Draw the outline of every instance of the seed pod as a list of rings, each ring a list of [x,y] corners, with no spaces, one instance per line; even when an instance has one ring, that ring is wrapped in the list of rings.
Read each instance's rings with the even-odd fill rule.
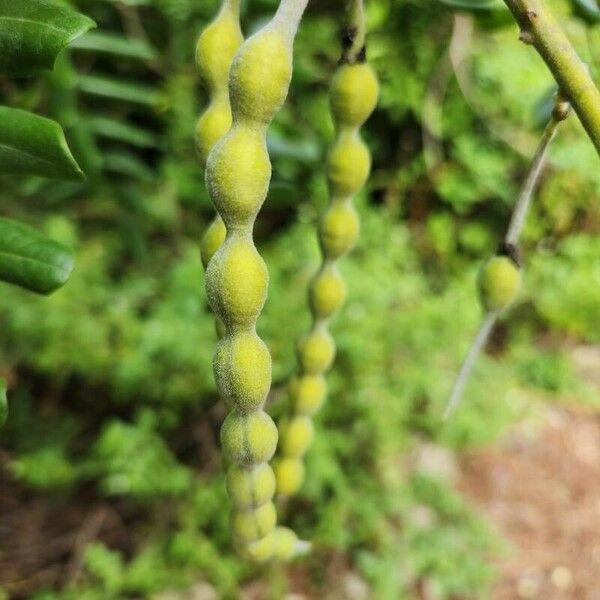
[[[312,442],[314,435],[314,427],[311,419],[306,416],[294,416],[291,420],[287,421],[281,428],[281,433],[280,446],[284,456],[294,458],[301,458],[308,449]]]
[[[199,159],[203,169],[210,151],[217,142],[231,127],[232,117],[229,99],[228,80],[231,62],[243,39],[239,21],[240,0],[223,0],[221,8],[215,19],[200,34],[196,47],[196,64],[203,82],[208,90],[209,100],[208,106],[197,122],[195,130],[195,144]],[[205,269],[213,256],[225,239],[226,232],[224,223],[218,213],[205,232],[201,244],[201,259]],[[216,331],[218,338],[222,336],[223,324],[216,318]]]
[[[247,543],[254,542],[260,539],[269,533],[275,528],[277,519],[276,510],[274,504],[270,501],[258,507],[253,507],[246,510],[240,510],[237,508],[232,511],[232,529],[233,533],[240,542]]]
[[[299,490],[304,480],[305,470],[303,462],[298,458],[279,458],[274,464],[274,468],[277,484],[277,491],[281,496],[286,497],[296,494]]]
[[[335,264],[326,264],[321,270],[313,279],[309,287],[309,302],[312,312],[322,319],[325,319],[331,316],[339,310],[345,301],[347,289],[344,281]]]
[[[490,312],[503,310],[509,306],[516,297],[520,287],[521,279],[521,275],[519,267],[512,259],[507,256],[494,256],[485,263],[480,272],[478,283],[481,301],[485,309]]]
[[[301,415],[311,416],[319,410],[325,400],[327,389],[325,378],[321,375],[303,375],[291,381],[289,390],[294,412]]]
[[[280,497],[288,497],[298,492],[304,479],[303,457],[312,442],[314,431],[310,417],[318,411],[326,397],[325,375],[334,361],[336,350],[334,341],[328,330],[328,322],[340,309],[346,299],[346,286],[337,268],[337,260],[354,248],[359,232],[359,219],[352,202],[353,198],[363,186],[369,174],[371,163],[369,151],[360,136],[359,129],[374,110],[378,97],[378,82],[371,67],[357,58],[358,62],[340,65],[332,80],[330,91],[330,103],[338,135],[328,154],[327,173],[331,202],[319,224],[319,237],[323,258],[322,266],[310,283],[308,293],[313,322],[311,330],[300,339],[297,348],[299,374],[290,384],[289,389],[294,416],[281,425],[281,436],[278,459],[274,467],[277,484],[277,492]]]
[[[332,364],[335,356],[335,343],[329,331],[323,326],[318,329],[314,329],[302,338],[298,345],[298,359],[303,373],[312,374],[317,375],[328,371]]]
[[[275,491],[275,476],[271,467],[267,464],[259,464],[261,465],[245,468],[238,465],[232,465],[227,472],[226,484],[229,497],[234,505],[239,508],[244,509],[260,506],[271,500]]]
[[[206,170],[207,189],[225,228],[225,238],[207,262],[206,285],[209,304],[224,326],[223,336],[218,344],[213,363],[216,382],[221,396],[231,410],[221,428],[221,440],[224,456],[232,462],[227,474],[227,487],[233,506],[231,521],[235,541],[242,554],[252,560],[263,561],[289,554],[290,535],[277,533],[275,508],[271,500],[274,494],[274,474],[267,464],[275,452],[278,436],[275,424],[263,409],[271,382],[271,357],[265,345],[256,333],[256,323],[267,297],[268,275],[266,266],[255,248],[252,235],[255,219],[267,195],[271,174],[271,167],[266,144],[266,134],[269,123],[286,98],[291,78],[293,39],[307,0],[282,0],[274,18],[268,25],[242,44],[232,60],[229,78],[229,95],[232,112],[232,127],[213,147],[207,159]],[[210,238],[205,244],[207,257],[216,245]]]
[[[200,118],[196,127],[196,145],[201,164],[205,164],[206,159],[213,146],[230,128],[232,120],[228,91],[228,79],[231,62],[243,39],[239,21],[239,0],[224,0],[217,16],[203,31],[200,35],[196,46],[196,64],[203,82],[208,90],[209,98],[209,104],[205,112]]]

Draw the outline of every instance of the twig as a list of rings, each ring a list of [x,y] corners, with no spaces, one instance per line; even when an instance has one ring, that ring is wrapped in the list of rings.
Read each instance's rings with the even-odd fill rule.
[[[451,394],[443,416],[444,421],[448,419],[458,406],[462,397],[465,386],[470,376],[471,372],[478,357],[484,347],[495,324],[498,318],[498,312],[495,311],[487,314],[471,346],[457,378],[455,381]]]
[[[536,188],[540,178],[549,146],[553,139],[560,123],[568,117],[570,110],[570,104],[566,101],[562,92],[556,92],[554,100],[554,107],[551,118],[545,129],[519,194],[502,247],[506,251],[514,258],[518,259],[518,242],[533,198],[533,194]],[[459,373],[454,385],[443,416],[444,420],[448,419],[460,403],[465,387],[475,363],[485,344],[499,316],[499,311],[492,311],[486,315]]]
[[[531,166],[517,200],[505,238],[504,243],[508,246],[517,246],[533,196],[533,193],[539,180],[545,161],[549,146],[556,133],[559,122],[552,118],[545,128],[544,132],[532,161]]]
[[[600,93],[593,81],[587,67],[580,59],[567,37],[541,0],[504,0],[521,29],[520,40],[533,45],[547,65],[565,96],[569,100],[597,150],[600,154]]]

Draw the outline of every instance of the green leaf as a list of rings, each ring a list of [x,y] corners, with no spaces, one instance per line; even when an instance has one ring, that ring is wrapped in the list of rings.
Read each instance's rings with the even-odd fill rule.
[[[6,421],[8,413],[7,392],[7,387],[6,382],[4,378],[0,378],[0,427],[2,427]]]
[[[36,230],[24,224],[10,219],[0,218],[0,280],[18,285],[32,291],[43,294],[48,294],[66,283],[73,268],[74,262],[71,252],[64,246],[47,238]]]
[[[93,31],[82,36],[73,42],[72,47],[76,49],[97,53],[110,54],[134,59],[145,60],[152,60],[156,58],[157,54],[154,48],[144,40],[135,38],[128,38],[121,35],[97,31]]]
[[[118,80],[100,76],[85,75],[80,77],[78,83],[79,89],[83,92],[93,95],[150,106],[159,104],[160,95],[155,89],[133,82]]]
[[[95,25],[91,19],[67,7],[57,5],[44,0],[0,0],[0,74],[16,77],[33,75],[44,70],[51,70],[60,51],[77,37]]]
[[[150,148],[157,147],[160,143],[158,136],[151,131],[111,118],[96,116],[86,120],[92,132],[96,135],[115,140],[143,148]]]
[[[145,182],[153,182],[153,174],[150,168],[135,155],[129,152],[123,150],[105,151],[104,158],[104,167],[107,171],[121,175],[124,175]]]
[[[18,109],[0,106],[0,174],[33,174],[51,178],[70,179],[83,179],[84,175],[71,153],[68,146],[62,129],[58,123],[49,119]]]
[[[452,7],[470,10],[483,10],[492,9],[507,8],[501,0],[438,0],[442,3]]]

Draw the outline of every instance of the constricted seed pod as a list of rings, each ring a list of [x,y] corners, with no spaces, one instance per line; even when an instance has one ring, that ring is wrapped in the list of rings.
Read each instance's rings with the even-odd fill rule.
[[[277,519],[276,510],[274,505],[270,500],[261,506],[249,508],[243,511],[236,507],[232,512],[232,530],[234,535],[240,542],[247,543],[254,542],[260,539],[269,533],[275,528]]]
[[[286,458],[277,459],[274,464],[274,468],[277,484],[277,491],[281,496],[288,497],[297,493],[301,487],[305,476],[305,468],[302,460],[295,458]]]
[[[210,260],[225,240],[226,230],[223,220],[217,215],[207,229],[201,242],[201,259],[205,270]]]
[[[200,118],[196,127],[196,144],[201,163],[205,164],[206,159],[213,146],[231,127],[232,119],[228,91],[228,79],[231,62],[243,39],[239,21],[239,0],[224,0],[217,16],[203,31],[200,35],[196,46],[196,62],[201,78],[209,92],[209,104],[205,112]]]
[[[300,541],[295,533],[290,528],[278,526],[270,533],[258,541],[247,544],[241,544],[237,539],[236,542],[241,554],[250,561],[261,563],[270,560],[287,561],[301,554],[305,554],[309,549],[311,545],[306,542]]]
[[[233,505],[242,509],[246,509],[260,506],[271,500],[274,494],[276,485],[275,476],[272,468],[268,464],[265,463],[247,468],[237,465],[232,465],[228,470],[226,478],[227,491],[230,499]]]
[[[271,356],[256,332],[256,323],[267,297],[268,271],[253,242],[254,222],[267,195],[271,174],[271,166],[266,144],[267,127],[286,98],[292,74],[292,54],[294,37],[307,0],[281,0],[277,13],[271,22],[242,44],[232,60],[229,75],[229,95],[232,113],[232,127],[212,148],[206,163],[206,182],[211,199],[224,225],[226,237],[207,263],[206,286],[209,304],[224,326],[223,335],[218,344],[213,363],[216,382],[220,394],[230,409],[221,429],[221,442],[224,455],[231,463],[227,475],[227,487],[233,506],[231,520],[236,545],[244,556],[256,561],[270,560],[290,553],[290,534],[278,533],[274,503],[274,475],[267,463],[275,453],[278,437],[277,428],[263,407],[271,385]],[[206,247],[217,245],[207,241]]]
[[[330,100],[331,110],[335,115],[338,122],[353,126],[360,126],[368,119],[377,104],[379,92],[379,84],[373,69],[366,63],[356,63],[351,65],[345,63],[339,67],[333,78],[330,89]],[[360,94],[356,94],[356,90],[361,90]]]
[[[263,463],[268,463],[275,453],[278,439],[278,433],[276,425],[267,413],[261,410],[246,414],[235,411],[230,412],[223,424],[221,431],[221,442],[225,456],[236,465],[249,467]]]
[[[314,426],[311,419],[306,416],[299,415],[293,417],[282,426],[280,432],[280,445],[283,455],[292,458],[301,458],[309,448],[314,438]]]
[[[289,391],[292,402],[293,409],[296,414],[311,416],[318,412],[325,400],[327,389],[326,381],[324,375],[303,375],[292,380],[289,387]]]
[[[299,373],[291,382],[289,386],[293,415],[280,425],[281,432],[278,457],[274,467],[278,495],[283,499],[298,492],[304,479],[303,457],[312,442],[314,435],[311,417],[318,411],[325,399],[327,391],[325,377],[335,358],[336,348],[328,329],[329,320],[340,310],[346,298],[346,286],[337,268],[337,261],[354,247],[359,234],[359,218],[352,202],[354,197],[365,184],[371,168],[371,160],[368,148],[360,137],[359,129],[372,113],[377,103],[379,88],[374,71],[364,61],[366,53],[359,47],[352,52],[344,52],[342,63],[333,77],[330,89],[330,104],[336,127],[336,138],[328,153],[327,162],[327,174],[330,196],[330,204],[319,222],[319,240],[323,257],[322,265],[309,284],[308,297],[313,319],[311,330],[299,340],[297,347]],[[346,31],[355,31],[352,26]]]
[[[239,20],[240,0],[223,0],[221,8],[215,19],[202,31],[197,42],[195,55],[197,68],[209,94],[209,102],[208,106],[197,122],[195,130],[195,145],[200,162],[203,168],[210,152],[219,139],[231,128],[232,117],[229,99],[228,84],[229,71],[233,57],[243,41]],[[213,256],[225,239],[225,225],[218,213],[207,229],[201,242],[201,259],[205,270]],[[223,324],[216,318],[216,335],[221,338],[223,331]]]
[[[333,260],[338,258],[351,251],[355,245],[358,238],[360,226],[359,218],[357,213],[353,206],[344,202],[337,202],[329,207],[322,219],[320,224],[319,235],[321,247],[324,255],[329,257]]]
[[[505,309],[513,302],[517,295],[520,288],[521,280],[521,274],[520,269],[513,259],[507,256],[499,255],[491,258],[484,264],[480,272],[478,282],[479,292],[482,304],[487,311],[500,311]]]
[[[303,337],[299,342],[297,351],[299,363],[303,373],[317,375],[328,371],[332,364],[335,357],[335,343],[329,331],[323,327],[314,329]]]
[[[312,312],[321,318],[325,319],[331,316],[339,310],[345,301],[347,290],[346,284],[335,264],[326,264],[321,270],[313,279],[309,287],[309,302]]]

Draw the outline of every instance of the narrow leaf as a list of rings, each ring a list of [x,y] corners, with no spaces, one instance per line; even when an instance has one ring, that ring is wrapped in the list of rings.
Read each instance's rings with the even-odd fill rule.
[[[66,283],[74,265],[74,260],[70,251],[62,245],[47,238],[36,230],[20,222],[0,217],[0,280],[18,285],[32,291],[43,294],[48,294]]]
[[[0,74],[16,77],[33,75],[44,70],[51,70],[60,51],[77,37],[95,25],[91,19],[67,7],[54,4],[46,0],[0,0]]]
[[[0,106],[0,174],[33,174],[51,178],[72,179],[83,179],[83,173],[69,150],[63,131],[59,124],[49,119],[18,109]]]
[[[94,134],[107,138],[112,139],[143,148],[150,148],[159,146],[159,139],[153,132],[118,120],[106,117],[97,116],[91,117],[86,121]]]
[[[85,75],[80,77],[78,83],[79,89],[83,92],[93,95],[150,106],[158,104],[159,100],[159,94],[155,89],[136,83],[131,83],[127,81],[118,80],[100,76]]]
[[[111,33],[96,31],[86,33],[72,43],[72,47],[80,50],[98,53],[109,54],[147,61],[155,59],[157,54],[154,48],[144,40],[136,38],[128,38],[121,35]]]
[[[121,150],[117,151],[105,151],[104,160],[104,167],[107,171],[121,175],[128,176],[143,182],[153,182],[153,174],[150,168],[136,156],[129,152]]]

